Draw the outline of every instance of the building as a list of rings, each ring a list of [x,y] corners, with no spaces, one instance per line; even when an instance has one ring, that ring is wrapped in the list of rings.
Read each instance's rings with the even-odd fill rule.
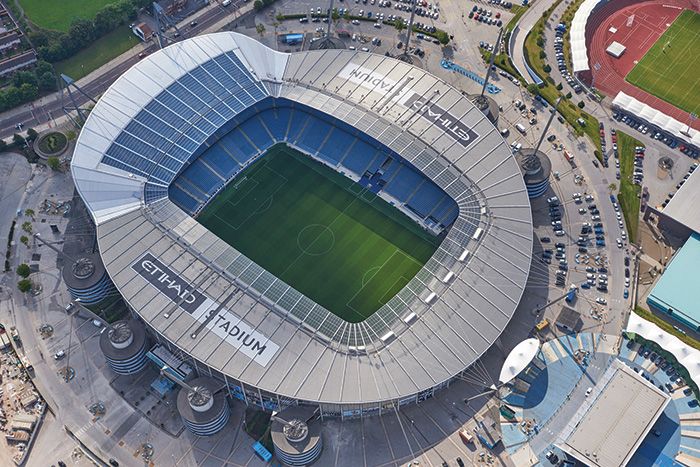
[[[700,233],[700,214],[696,208],[700,202],[700,170],[695,170],[670,200],[664,208],[648,205],[644,215],[645,222],[653,215],[657,218],[657,226],[662,231],[668,232],[676,236],[684,239],[690,237],[693,232]],[[698,132],[697,144],[700,145],[700,132]]]
[[[298,406],[288,408],[277,414],[272,418],[271,435],[275,453],[286,465],[297,466],[309,465],[317,459],[322,450],[321,424],[314,413],[313,409],[307,406]]]
[[[201,375],[220,381],[230,396],[270,411],[301,403],[319,407],[321,416],[355,417],[394,411],[396,406],[424,401],[470,368],[497,340],[513,316],[527,281],[532,249],[532,217],[526,189],[512,153],[494,125],[463,94],[429,73],[393,58],[347,50],[307,51],[289,54],[273,51],[251,38],[229,32],[200,36],[170,45],[139,62],[110,87],[92,111],[77,142],[71,169],[76,186],[95,222],[100,255],[112,281],[149,335]],[[193,219],[205,204],[270,146],[281,141],[339,171],[347,170],[333,150],[372,146],[373,154],[384,154],[412,174],[409,193],[396,208],[420,210],[410,199],[419,183],[456,202],[446,211],[419,219],[424,224],[441,224],[444,239],[435,254],[396,296],[361,323],[346,322],[285,283],[225,243]],[[234,164],[197,179],[188,193],[174,185],[182,174],[205,166],[206,149],[234,130],[246,136],[248,151]],[[319,149],[332,130],[349,142]],[[303,132],[307,121],[315,131]],[[416,201],[436,200],[427,195]]]
[[[535,198],[541,196],[548,190],[551,170],[551,162],[545,153],[529,148],[523,148],[515,153],[515,157],[518,164],[530,198]]]
[[[20,46],[21,42],[19,36],[15,30],[10,33],[0,37],[0,51],[4,52],[8,49],[16,49]]]
[[[146,352],[146,339],[145,330],[140,326],[133,322],[123,321],[117,321],[108,327],[100,335],[100,347],[104,355],[108,365],[114,372],[123,375],[127,375],[135,373],[144,368],[147,362]]]
[[[89,305],[99,303],[109,296],[114,292],[114,287],[107,274],[98,253],[86,253],[73,262],[65,261],[62,274],[64,280],[73,300],[79,299],[83,305]]]
[[[700,234],[694,232],[681,248],[676,252],[660,278],[648,296],[646,301],[649,306],[676,319],[694,330],[700,330],[700,307],[698,309],[696,289],[699,279],[696,268],[700,261]]]
[[[0,61],[0,77],[8,75],[15,71],[29,67],[37,62],[37,55],[33,49],[21,54],[13,56],[7,59]]]
[[[142,22],[132,28],[132,30],[136,36],[140,38],[142,41],[146,41],[150,40],[154,33],[148,25],[144,22]]]
[[[625,466],[634,454],[670,401],[670,396],[647,381],[625,364],[615,358],[576,414],[560,434],[555,442],[556,446],[585,465],[592,467]]]
[[[189,388],[183,387],[178,394],[177,402],[178,410],[187,429],[192,433],[198,436],[205,436],[212,435],[218,432],[225,426],[229,419],[230,411],[224,392],[220,391],[216,382],[209,378],[201,377],[193,380],[188,383]]]

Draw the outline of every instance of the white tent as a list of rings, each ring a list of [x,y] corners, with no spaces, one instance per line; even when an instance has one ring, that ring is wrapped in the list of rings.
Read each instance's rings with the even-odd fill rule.
[[[589,70],[588,58],[585,35],[586,29],[586,24],[592,12],[601,2],[601,0],[586,0],[578,8],[574,16],[570,29],[570,42],[573,66],[574,74],[582,71]]]
[[[635,313],[631,313],[626,331],[641,335],[645,339],[658,343],[665,350],[674,355],[678,362],[688,370],[691,378],[696,384],[700,385],[700,351],[689,346],[676,337],[668,333],[652,323],[645,320]]]
[[[612,103],[613,107],[619,109],[628,114],[637,116],[652,125],[664,131],[679,140],[700,147],[700,131],[691,128],[688,135],[684,133],[688,128],[688,124],[680,122],[652,107],[639,101],[633,97],[628,95],[623,92],[619,92]]]
[[[532,338],[523,341],[516,346],[510,353],[506,359],[502,368],[499,379],[499,383],[502,384],[509,382],[519,374],[533,360],[539,349],[539,340],[536,338]]]

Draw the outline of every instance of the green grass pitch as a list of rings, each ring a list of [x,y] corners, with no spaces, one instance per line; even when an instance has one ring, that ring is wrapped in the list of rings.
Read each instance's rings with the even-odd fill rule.
[[[108,4],[114,3],[114,0],[62,0],[58,1],[52,0],[20,0],[19,2],[29,20],[38,26],[48,29],[64,31],[68,31],[71,21],[76,18],[83,18],[92,21],[96,13],[103,7]]]
[[[207,206],[197,220],[222,239],[264,268],[330,311],[349,322],[360,322],[372,314],[403,288],[433,254],[440,241],[426,232],[388,203],[363,187],[329,168],[283,145],[277,145],[248,168]]]
[[[700,113],[700,39],[700,14],[685,9],[649,50],[627,76],[626,80],[635,86],[677,107],[690,113]]]

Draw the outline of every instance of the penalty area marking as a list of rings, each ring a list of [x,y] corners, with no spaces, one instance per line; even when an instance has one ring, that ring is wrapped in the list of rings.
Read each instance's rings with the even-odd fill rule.
[[[358,310],[351,305],[351,302],[362,292],[365,287],[371,283],[372,279],[378,275],[381,271],[394,257],[398,253],[409,259],[421,267],[421,264],[413,258],[405,253],[401,250],[397,248],[387,260],[383,264],[379,266],[377,270],[372,276],[365,284],[364,280],[365,276],[363,276],[363,284],[358,290],[350,299],[345,305],[359,315],[362,315]],[[391,287],[395,285],[398,280],[400,280],[402,276],[401,276],[395,280]],[[383,299],[386,294],[390,288],[385,293],[379,300]],[[378,267],[372,267],[367,272],[371,271]]]

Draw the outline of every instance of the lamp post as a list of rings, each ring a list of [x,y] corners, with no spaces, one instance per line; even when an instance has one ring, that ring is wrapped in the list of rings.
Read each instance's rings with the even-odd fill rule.
[[[690,121],[689,124],[687,132],[689,134],[692,124],[692,122],[698,118],[698,115],[694,113],[690,113],[689,116]]]
[[[593,66],[593,75],[590,89],[592,92],[594,88],[595,76],[596,78],[596,73],[601,67],[601,66],[597,61]]]

